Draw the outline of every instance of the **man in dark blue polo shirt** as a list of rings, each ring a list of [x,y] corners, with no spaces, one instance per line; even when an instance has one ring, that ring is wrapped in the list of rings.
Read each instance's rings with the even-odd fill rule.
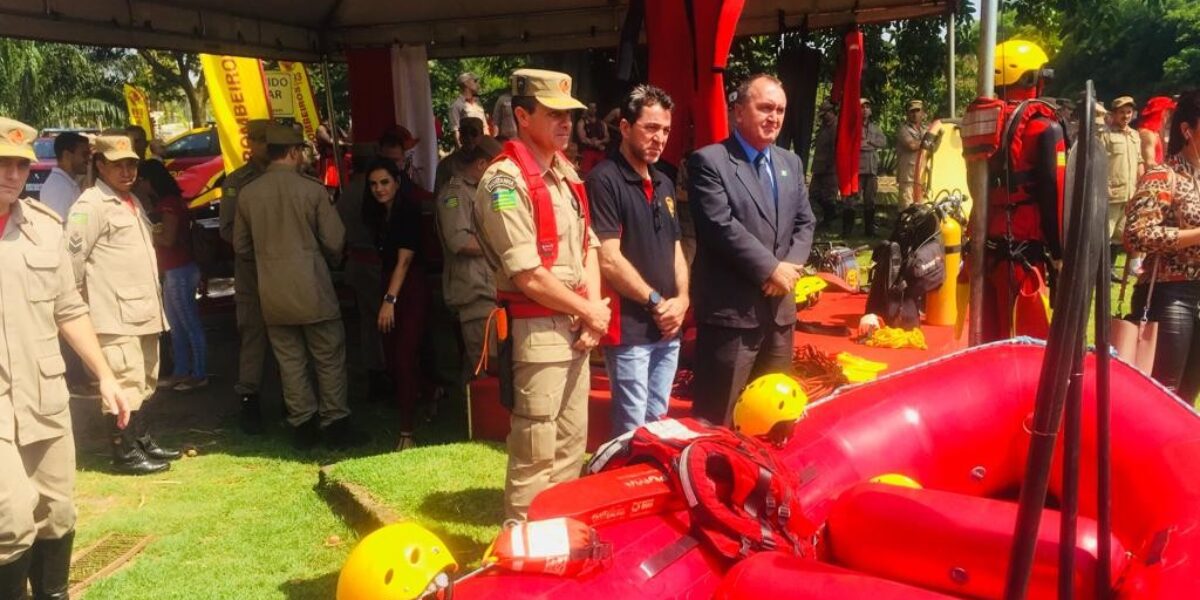
[[[602,341],[613,397],[613,436],[617,436],[665,415],[679,356],[679,335],[688,306],[688,270],[680,242],[681,234],[676,213],[674,185],[671,178],[654,168],[666,143],[671,127],[672,100],[661,88],[642,84],[631,91],[622,102],[620,128],[622,139],[618,153],[595,166],[586,179],[594,230],[601,241],[600,266],[607,294],[620,296],[610,304],[614,312],[608,336]]]

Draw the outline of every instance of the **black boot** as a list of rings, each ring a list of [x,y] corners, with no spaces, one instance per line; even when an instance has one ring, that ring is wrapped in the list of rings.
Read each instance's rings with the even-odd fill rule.
[[[29,574],[29,578],[33,593],[32,600],[69,600],[69,577],[74,531],[70,531],[60,539],[37,539],[30,552],[32,556]]]
[[[157,473],[168,470],[170,466],[167,462],[148,457],[134,437],[134,433],[128,430],[132,428],[132,421],[129,427],[123,430],[117,427],[117,417],[113,415],[108,415],[112,451],[113,469],[117,474],[141,475]],[[134,411],[130,416],[136,415],[138,411]]]
[[[863,215],[865,235],[868,237],[875,237],[876,233],[875,226],[875,211],[873,207],[864,209]]]
[[[855,215],[856,211],[853,209],[844,209],[842,213],[843,222],[842,229],[842,233],[843,237],[848,237],[852,234],[855,222]]]
[[[7,600],[19,600],[26,597],[26,583],[29,577],[29,573],[32,551],[26,551],[15,560],[0,566],[0,599]]]
[[[319,417],[315,414],[303,423],[293,427],[292,436],[292,444],[295,449],[303,451],[310,450],[319,444],[321,435],[319,424]]]
[[[263,422],[260,403],[257,394],[247,394],[241,396],[240,408],[239,425],[242,432],[248,435],[261,435],[266,431]]]
[[[145,454],[149,458],[161,461],[169,461],[178,459],[183,455],[179,450],[166,449],[159,446],[149,433],[144,414],[139,410],[131,413],[129,427],[133,429],[137,444]]]
[[[361,446],[369,442],[369,435],[355,428],[350,422],[349,417],[344,417],[331,422],[324,430],[324,436],[327,447],[336,450],[343,450]]]

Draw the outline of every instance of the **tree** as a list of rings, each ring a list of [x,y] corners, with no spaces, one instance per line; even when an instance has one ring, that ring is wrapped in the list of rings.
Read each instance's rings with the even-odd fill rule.
[[[98,69],[90,58],[90,48],[64,44],[44,43],[0,38],[0,80],[6,83],[0,87],[0,113],[22,121],[38,128],[73,126],[101,127],[117,125],[125,122],[125,109],[118,81],[103,69]]]
[[[205,122],[205,106],[207,102],[207,93],[197,55],[179,51],[164,51],[140,49],[135,52],[149,70],[148,92],[153,97],[168,97],[177,92],[181,93],[188,106],[193,127],[201,127]]]

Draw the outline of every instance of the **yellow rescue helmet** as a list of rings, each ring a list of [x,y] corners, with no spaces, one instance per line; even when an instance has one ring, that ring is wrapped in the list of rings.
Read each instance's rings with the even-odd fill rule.
[[[749,436],[764,436],[776,444],[783,444],[790,436],[796,421],[801,418],[808,401],[807,395],[797,380],[785,374],[775,373],[762,376],[754,380],[743,389],[733,408],[732,422],[734,430]]]
[[[871,478],[870,482],[878,483],[914,489],[922,489],[922,486],[917,481],[905,475],[898,473],[888,473]]]
[[[364,537],[350,554],[339,575],[336,594],[336,600],[410,600],[419,598],[428,592],[449,586],[448,572],[457,571],[458,565],[446,546],[437,536],[415,522],[404,522],[386,526]]]
[[[1012,39],[998,45],[995,50],[995,56],[994,69],[996,86],[1006,86],[1013,85],[1032,86],[1037,80],[1043,67],[1049,62],[1049,57],[1039,46],[1026,40]]]

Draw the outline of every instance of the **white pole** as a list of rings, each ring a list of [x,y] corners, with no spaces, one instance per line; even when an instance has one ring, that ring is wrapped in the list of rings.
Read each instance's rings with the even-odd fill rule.
[[[983,315],[985,272],[985,253],[986,247],[988,168],[986,159],[968,162],[968,182],[974,202],[970,219],[970,230],[973,234],[970,240],[970,273],[969,344],[973,346],[981,343],[983,335]],[[981,33],[978,51],[978,75],[977,96],[989,98],[995,96],[994,77],[995,50],[997,34],[997,10],[998,0],[982,0],[981,11]]]
[[[949,115],[951,119],[956,118],[956,44],[955,21],[955,13],[951,12],[948,16],[947,23],[948,65]]]

